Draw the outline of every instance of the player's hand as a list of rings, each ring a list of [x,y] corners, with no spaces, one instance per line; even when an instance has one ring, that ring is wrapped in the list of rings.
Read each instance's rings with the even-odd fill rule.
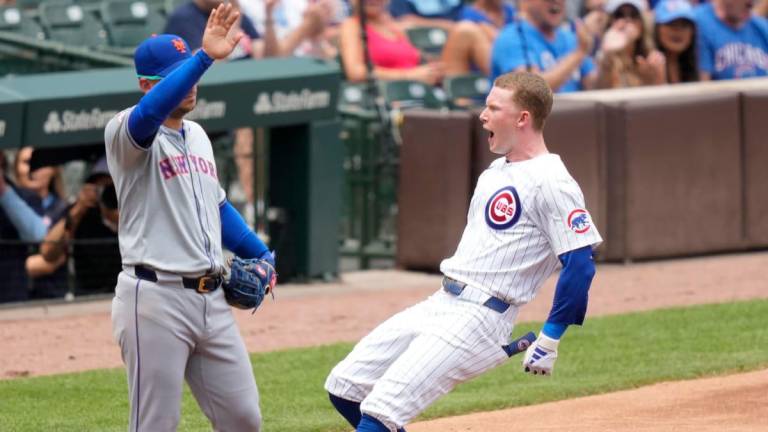
[[[536,375],[551,375],[557,358],[557,348],[560,341],[548,337],[541,333],[536,340],[526,351],[523,361],[523,368],[524,372]]]
[[[239,12],[233,8],[232,3],[227,3],[219,6],[212,10],[205,28],[202,43],[202,49],[212,58],[218,60],[224,59],[232,52],[239,42],[243,35],[242,31],[235,25],[240,16]]]

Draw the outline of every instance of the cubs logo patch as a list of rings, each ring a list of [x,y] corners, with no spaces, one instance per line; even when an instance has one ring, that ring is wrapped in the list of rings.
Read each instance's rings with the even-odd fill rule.
[[[492,195],[488,201],[485,208],[485,218],[486,222],[492,229],[501,230],[507,229],[513,226],[519,220],[521,212],[521,203],[517,191],[513,186],[508,186],[501,189]]]
[[[583,209],[574,209],[569,215],[567,220],[568,226],[571,230],[578,234],[586,233],[591,227],[591,222],[590,217],[587,211]]]

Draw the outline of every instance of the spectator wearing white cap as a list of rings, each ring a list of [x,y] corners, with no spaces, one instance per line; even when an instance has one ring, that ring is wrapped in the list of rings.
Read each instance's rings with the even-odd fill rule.
[[[668,83],[694,82],[699,80],[696,39],[696,26],[693,8],[687,0],[661,0],[654,9],[655,26],[654,31],[654,39],[657,46],[664,55],[666,62],[666,77]]]
[[[598,55],[599,75],[598,88],[620,88],[662,84],[666,83],[665,60],[664,55],[654,48],[650,33],[647,29],[644,15],[647,10],[647,3],[643,0],[609,0],[604,7],[609,16],[609,27],[602,39],[602,43]]]
[[[718,80],[768,76],[768,19],[751,14],[752,0],[712,0],[711,3],[702,4],[695,9],[698,37],[699,65],[701,80]]]

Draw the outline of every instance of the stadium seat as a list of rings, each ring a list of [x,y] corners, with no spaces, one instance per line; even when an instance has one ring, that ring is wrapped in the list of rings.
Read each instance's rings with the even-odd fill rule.
[[[382,81],[383,91],[384,96],[387,103],[392,109],[405,110],[413,108],[444,109],[447,108],[447,104],[445,92],[440,88],[430,86],[420,81],[404,80],[397,80],[393,81]]]
[[[366,83],[360,83],[342,82],[339,98],[339,106],[351,106],[363,108],[370,108],[374,105],[370,97]]]
[[[424,53],[431,55],[435,55],[440,54],[447,40],[448,34],[446,30],[438,27],[419,26],[407,29],[406,33],[411,43],[418,49]]]
[[[40,19],[49,39],[71,45],[91,47],[101,47],[107,45],[107,33],[102,24],[90,13],[80,5],[76,4],[44,3],[39,8]]]
[[[106,0],[101,5],[101,17],[106,27],[109,38],[110,47],[132,48],[154,33],[161,33],[165,24],[165,20],[160,14],[156,7],[142,0]]]
[[[449,103],[452,108],[466,108],[482,106],[490,88],[489,78],[478,73],[469,73],[471,74],[453,76],[445,79],[443,85],[446,92]]]
[[[17,7],[4,7],[0,9],[0,31],[12,32],[16,34],[39,40],[45,39],[45,34],[41,26],[33,19],[27,15],[24,11]]]

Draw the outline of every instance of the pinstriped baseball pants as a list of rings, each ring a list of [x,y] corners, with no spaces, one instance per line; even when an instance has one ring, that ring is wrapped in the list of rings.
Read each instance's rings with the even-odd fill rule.
[[[501,347],[508,342],[518,310],[515,306],[501,314],[473,301],[458,297],[440,290],[425,300],[391,317],[358,342],[350,354],[335,367],[326,380],[325,387],[328,392],[345,399],[361,403],[361,411],[378,419],[393,431],[407,424],[440,397],[453,389],[457,384],[471,379],[503,363],[508,357]]]

